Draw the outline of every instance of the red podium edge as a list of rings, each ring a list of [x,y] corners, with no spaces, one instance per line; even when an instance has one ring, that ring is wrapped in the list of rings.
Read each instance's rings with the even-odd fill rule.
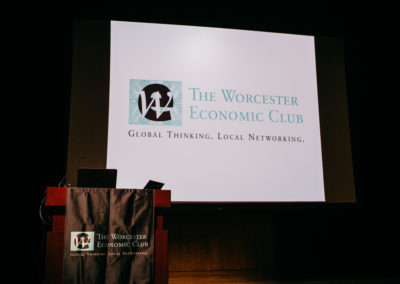
[[[168,284],[168,231],[164,230],[163,225],[164,218],[162,210],[158,210],[156,209],[169,208],[171,205],[171,190],[154,190],[154,204],[156,217],[155,220],[155,245],[154,276],[154,284]],[[62,283],[63,279],[63,265],[64,235],[65,215],[53,215],[52,222],[52,230],[47,232],[46,239],[45,268],[44,283],[55,284]],[[47,187],[45,205],[48,207],[65,207],[66,201],[66,187]]]

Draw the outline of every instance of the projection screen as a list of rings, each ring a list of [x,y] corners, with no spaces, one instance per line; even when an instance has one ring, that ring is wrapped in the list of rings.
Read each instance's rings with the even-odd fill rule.
[[[77,22],[75,32],[67,181],[72,184],[76,183],[76,169],[82,167],[118,169],[117,188],[142,188],[150,179],[165,183],[165,188],[172,189],[172,202],[355,202],[342,45],[339,39],[279,33],[191,26],[112,21],[108,22]]]

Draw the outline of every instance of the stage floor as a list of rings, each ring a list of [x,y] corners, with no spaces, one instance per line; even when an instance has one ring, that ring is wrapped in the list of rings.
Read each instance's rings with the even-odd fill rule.
[[[321,278],[287,279],[283,280],[271,279],[258,273],[250,272],[243,272],[218,271],[214,272],[169,272],[169,284],[212,284],[216,283],[221,284],[392,284],[396,284],[400,283],[400,277],[353,277]]]

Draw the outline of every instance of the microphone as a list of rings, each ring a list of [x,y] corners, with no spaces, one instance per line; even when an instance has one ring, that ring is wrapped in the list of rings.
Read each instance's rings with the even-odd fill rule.
[[[80,156],[76,158],[73,164],[73,168],[77,168],[79,167],[79,164],[82,158],[83,159],[87,156]],[[66,179],[66,172],[58,184],[58,187],[61,187],[62,182]],[[65,186],[66,186],[65,182],[64,185]],[[75,166],[76,164],[76,167]]]

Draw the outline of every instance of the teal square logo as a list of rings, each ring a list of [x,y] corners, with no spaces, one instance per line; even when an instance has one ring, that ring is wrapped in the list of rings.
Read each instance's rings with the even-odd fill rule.
[[[94,249],[94,232],[71,232],[70,249],[70,251],[93,251]]]
[[[182,125],[182,82],[178,81],[166,81],[148,80],[130,79],[129,100],[129,124],[140,125],[174,125],[178,126]]]

